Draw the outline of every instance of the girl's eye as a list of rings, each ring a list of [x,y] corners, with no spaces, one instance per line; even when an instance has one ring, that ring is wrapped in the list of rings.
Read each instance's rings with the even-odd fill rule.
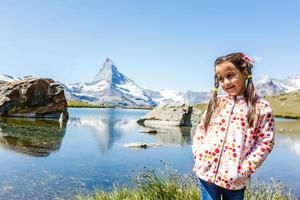
[[[227,76],[229,80],[230,79],[233,78],[234,75],[232,74],[230,74]]]
[[[220,82],[223,82],[224,79],[221,77],[218,78]]]

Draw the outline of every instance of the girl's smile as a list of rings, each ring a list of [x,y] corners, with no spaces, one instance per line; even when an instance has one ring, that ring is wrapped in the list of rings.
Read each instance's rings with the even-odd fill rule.
[[[247,72],[245,71],[242,72],[238,69],[230,62],[226,62],[216,66],[216,74],[220,84],[223,89],[228,95],[233,96],[242,95],[244,91],[245,87],[245,82],[247,78]]]

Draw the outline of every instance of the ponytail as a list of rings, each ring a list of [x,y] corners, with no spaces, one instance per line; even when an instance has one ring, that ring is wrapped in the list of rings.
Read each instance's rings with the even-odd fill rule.
[[[215,75],[214,88],[212,97],[211,98],[209,102],[205,118],[204,125],[204,129],[206,132],[212,115],[215,110],[217,103],[217,96],[219,84],[219,81],[216,74]]]
[[[250,127],[253,127],[253,123],[255,115],[255,111],[256,97],[254,85],[252,79],[252,70],[251,70],[253,66],[251,63],[247,63],[248,66],[247,67],[248,75],[247,84],[244,92],[244,96],[246,99],[248,107],[247,120]]]

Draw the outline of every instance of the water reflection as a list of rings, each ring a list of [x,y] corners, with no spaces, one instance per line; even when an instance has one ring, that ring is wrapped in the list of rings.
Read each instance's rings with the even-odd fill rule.
[[[49,155],[53,152],[59,150],[66,130],[66,124],[51,120],[26,119],[18,118],[0,118],[0,147],[20,153],[28,155],[40,157],[44,157]]]
[[[280,118],[276,118],[275,120],[276,124],[276,133],[278,133],[281,135],[277,135],[275,142],[276,142],[279,137],[278,136],[280,136],[279,145],[284,145],[283,149],[288,149],[291,151],[300,158],[300,140],[299,136],[300,132],[300,120],[284,119]]]
[[[134,133],[136,126],[136,119],[116,119],[112,117],[110,118],[104,118],[86,117],[83,117],[79,118],[70,118],[70,122],[72,126],[77,127],[88,127],[92,132],[96,140],[99,145],[101,152],[104,153],[110,149],[113,145],[113,143],[121,137],[122,133]]]
[[[190,128],[168,127],[145,127],[137,125],[136,121],[149,111],[139,110],[109,109],[77,109],[69,108],[70,118],[67,124],[62,124],[62,130],[58,122],[39,120],[15,120],[11,118],[0,118],[0,193],[0,199],[69,199],[80,191],[92,192],[96,188],[101,188],[107,190],[113,189],[115,184],[120,185],[129,183],[131,179],[128,175],[143,170],[145,165],[149,169],[158,169],[162,167],[160,160],[164,161],[179,172],[190,173],[193,165],[193,159],[190,146],[190,133],[194,133]],[[255,176],[259,178],[264,177],[273,177],[291,185],[299,182],[299,153],[300,139],[299,134],[284,134],[276,134],[276,143],[274,149],[262,167]],[[162,143],[161,147],[138,151],[133,151],[123,147],[124,144],[138,141],[148,143]],[[291,122],[293,127],[283,124],[282,128],[295,131],[298,125]],[[30,156],[21,156],[15,152],[19,152]],[[9,149],[13,151],[6,151],[1,148]],[[150,130],[156,130],[151,133],[147,133]],[[40,158],[34,156],[48,156]],[[100,149],[103,154],[99,153]]]
[[[176,146],[180,147],[189,145],[191,142],[191,140],[190,133],[194,130],[190,127],[182,127],[172,126],[168,126],[162,127],[164,126],[158,127],[144,126],[140,126],[141,128],[140,132],[151,134],[154,134],[152,133],[147,133],[154,130],[158,132],[154,135],[156,135],[159,142],[160,143],[164,145],[171,146]]]
[[[291,151],[300,158],[300,140],[299,136],[295,135],[289,135],[289,137],[282,137],[281,141],[283,145]]]

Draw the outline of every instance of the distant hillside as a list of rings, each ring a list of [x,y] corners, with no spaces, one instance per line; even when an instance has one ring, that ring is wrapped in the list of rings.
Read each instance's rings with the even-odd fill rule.
[[[269,101],[271,106],[273,110],[274,115],[277,117],[291,118],[300,119],[300,90],[297,90],[292,92],[278,95],[263,97],[268,101]],[[208,104],[197,104],[196,107],[200,109],[206,109],[207,105]]]
[[[292,92],[278,95],[272,96],[268,96],[264,98],[269,101],[273,110],[273,112],[277,117],[296,118],[300,119],[300,90],[297,90]]]

